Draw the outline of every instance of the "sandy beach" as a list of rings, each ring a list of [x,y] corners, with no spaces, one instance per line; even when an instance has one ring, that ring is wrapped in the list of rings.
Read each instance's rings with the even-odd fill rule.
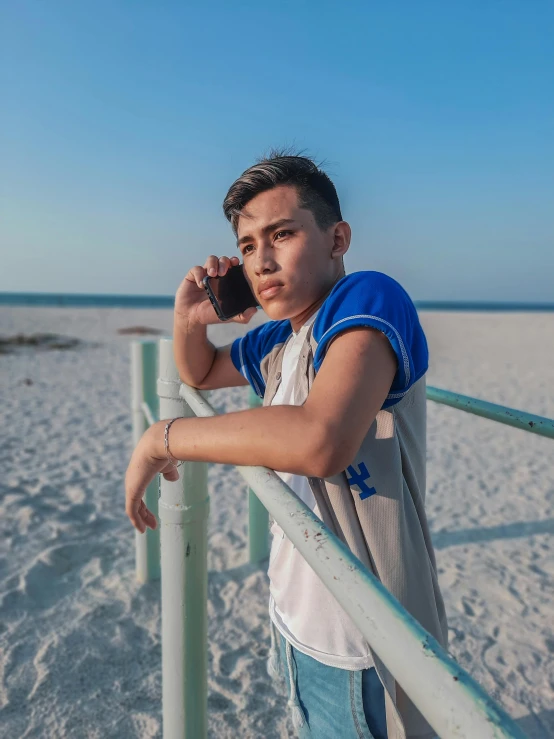
[[[116,333],[121,328],[144,325],[172,334],[171,310],[1,307],[0,336],[48,332],[81,339],[86,344],[75,349],[42,351],[27,347],[0,356],[0,736],[8,738],[52,737],[57,739],[161,737],[161,651],[159,582],[139,587],[134,574],[134,531],[125,514],[123,481],[131,448],[129,336]],[[554,737],[554,442],[429,402],[427,507],[450,626],[450,652],[516,720],[530,737]],[[209,525],[209,736],[217,739],[256,738],[278,739],[293,736],[283,688],[268,678],[265,666],[269,645],[267,567],[247,564],[247,500],[245,483],[231,466],[209,466],[211,509]],[[554,313],[421,313],[432,355],[427,383],[554,418]],[[247,387],[213,391],[212,402],[222,413],[247,408]],[[212,328],[209,334],[216,345],[226,344],[247,328],[232,325]]]

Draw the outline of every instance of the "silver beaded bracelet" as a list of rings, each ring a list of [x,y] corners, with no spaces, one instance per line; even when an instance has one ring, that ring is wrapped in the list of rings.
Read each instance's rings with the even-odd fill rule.
[[[178,467],[182,465],[183,461],[180,462],[175,458],[171,454],[169,450],[169,443],[168,438],[169,430],[174,421],[181,417],[176,417],[169,422],[165,425],[164,440],[165,450],[166,456],[168,460],[173,466]]]

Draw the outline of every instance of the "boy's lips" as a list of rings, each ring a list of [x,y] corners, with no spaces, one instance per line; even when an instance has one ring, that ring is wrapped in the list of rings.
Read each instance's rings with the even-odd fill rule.
[[[283,287],[282,283],[277,281],[271,280],[265,283],[259,287],[259,296],[264,299],[268,299],[272,297],[279,292],[279,290]]]

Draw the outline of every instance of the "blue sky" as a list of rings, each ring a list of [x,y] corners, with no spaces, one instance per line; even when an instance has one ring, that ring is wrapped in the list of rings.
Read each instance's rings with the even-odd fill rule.
[[[230,183],[271,146],[295,146],[323,161],[338,190],[344,216],[353,228],[353,241],[345,262],[347,270],[378,269],[400,280],[415,299],[554,301],[554,7],[550,1],[455,2],[241,2],[97,1],[23,0],[0,6],[0,86],[2,110],[0,133],[0,291],[173,294],[189,268],[211,254],[234,254],[237,248],[220,206]]]

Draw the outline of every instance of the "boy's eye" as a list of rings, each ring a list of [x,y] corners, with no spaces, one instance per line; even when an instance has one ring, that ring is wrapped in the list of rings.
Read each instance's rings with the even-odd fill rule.
[[[275,234],[275,238],[281,237],[283,236],[290,235],[294,232],[287,230],[282,230],[284,231],[280,231]],[[254,246],[251,244],[246,244],[242,249],[242,253],[245,254],[254,249]]]

